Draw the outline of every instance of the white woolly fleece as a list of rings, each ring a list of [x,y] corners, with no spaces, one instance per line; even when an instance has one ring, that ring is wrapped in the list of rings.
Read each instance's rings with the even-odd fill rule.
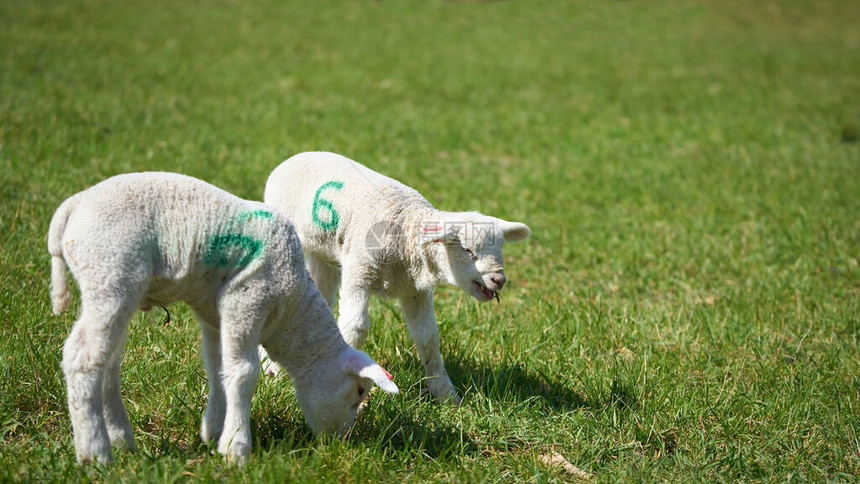
[[[307,257],[309,270],[321,293],[332,307],[339,286],[340,292],[338,325],[346,341],[355,348],[363,348],[370,325],[367,313],[368,297],[373,293],[400,299],[404,317],[425,368],[429,390],[437,400],[459,402],[459,398],[445,370],[439,351],[438,330],[433,310],[432,292],[435,285],[444,281],[459,287],[480,301],[496,298],[506,281],[502,256],[502,244],[526,239],[530,234],[528,226],[472,212],[445,212],[437,210],[415,190],[341,155],[323,152],[309,152],[295,155],[274,169],[267,182],[264,199],[267,204],[284,211],[295,225]]]
[[[120,394],[119,366],[132,312],[181,300],[192,308],[201,322],[204,360],[210,385],[209,396],[201,430],[202,438],[208,443],[220,435],[217,450],[232,461],[244,462],[251,448],[250,402],[260,369],[257,345],[262,343],[273,360],[284,367],[294,379],[297,397],[309,426],[316,432],[341,431],[349,427],[373,382],[391,394],[398,391],[383,369],[365,354],[349,347],[340,335],[331,311],[306,271],[298,238],[290,222],[281,213],[258,202],[245,201],[200,180],[178,174],[154,172],[118,175],[66,199],[53,216],[48,235],[48,249],[52,257],[52,302],[56,314],[68,307],[69,289],[65,271],[66,263],[80,286],[82,310],[65,344],[62,365],[68,388],[68,401],[78,461],[111,461],[111,446],[134,448],[133,434]]]

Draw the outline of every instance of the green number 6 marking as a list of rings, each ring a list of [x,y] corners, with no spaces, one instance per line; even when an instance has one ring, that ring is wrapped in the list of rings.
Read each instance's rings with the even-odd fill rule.
[[[337,228],[339,224],[339,213],[335,210],[331,201],[321,198],[322,192],[328,188],[332,188],[339,191],[345,184],[340,181],[330,181],[320,186],[315,195],[312,210],[312,220],[314,224],[326,230],[333,230]],[[319,213],[321,207],[328,211],[330,215],[327,221],[320,218]]]

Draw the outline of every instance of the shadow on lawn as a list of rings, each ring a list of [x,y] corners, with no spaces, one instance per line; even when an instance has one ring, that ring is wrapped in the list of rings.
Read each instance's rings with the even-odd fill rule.
[[[288,448],[293,449],[309,448],[315,438],[313,434],[303,421],[298,419],[286,418],[276,413],[267,413],[265,414],[252,415],[252,423],[255,427],[252,436],[261,449],[270,449],[277,445],[284,445]]]
[[[560,410],[568,410],[583,407],[598,407],[603,402],[592,402],[567,387],[562,383],[538,370],[529,369],[519,362],[507,362],[496,365],[491,365],[479,360],[451,355],[446,360],[446,367],[452,380],[461,392],[468,394],[476,391],[493,401],[520,402],[535,400],[540,402],[549,409]]]
[[[467,435],[450,423],[436,419],[426,419],[414,413],[404,412],[398,408],[386,408],[378,407],[369,415],[359,418],[345,439],[356,444],[368,443],[373,444],[381,443],[384,447],[403,453],[417,452],[433,458],[473,453],[480,447]],[[269,414],[251,419],[257,421],[254,436],[260,449],[269,449],[282,446],[289,449],[312,449],[317,438],[303,422],[290,419],[283,419],[279,415]],[[331,436],[327,436],[323,438],[339,438]]]
[[[639,399],[634,384],[622,374],[616,375],[611,382],[592,382],[594,392],[584,396],[572,390],[563,380],[566,376],[562,374],[548,374],[515,361],[493,364],[454,353],[446,358],[446,368],[455,385],[468,403],[469,395],[477,393],[492,401],[514,404],[539,405],[549,411],[566,411],[585,408],[600,412],[610,408],[629,409],[639,406]],[[383,406],[375,408],[369,418],[359,418],[348,439],[354,442],[375,442],[398,452],[418,452],[437,459],[449,455],[465,455],[482,451],[483,446],[455,424],[439,417],[429,418],[424,412],[406,411],[401,406]],[[264,449],[284,443],[290,448],[308,448],[315,438],[298,415],[295,419],[284,419],[282,415],[274,413],[257,417],[256,439]],[[417,360],[408,359],[406,364],[413,373],[423,373]],[[429,403],[428,396],[419,396],[417,390],[406,398],[423,398]]]
[[[435,459],[473,454],[480,450],[480,445],[474,441],[471,436],[453,423],[437,418],[429,418],[415,414],[401,412],[384,416],[386,422],[384,427],[378,422],[375,427],[379,435],[371,436],[371,440],[381,440],[385,447],[400,453],[419,453]]]

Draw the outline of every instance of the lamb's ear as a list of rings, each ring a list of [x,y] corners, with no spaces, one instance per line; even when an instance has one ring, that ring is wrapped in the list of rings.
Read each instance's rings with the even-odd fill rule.
[[[437,242],[446,243],[450,243],[457,239],[460,227],[458,225],[446,223],[440,223],[438,224],[430,224],[422,225],[419,230],[420,245],[424,245]]]
[[[362,378],[371,380],[385,392],[393,394],[398,394],[399,390],[397,386],[393,381],[393,377],[366,354],[358,350],[350,349],[348,354],[344,359],[344,369],[346,373]]]
[[[504,236],[505,242],[516,242],[521,241],[529,237],[531,232],[528,226],[522,223],[514,222],[510,222],[499,219],[499,224]]]

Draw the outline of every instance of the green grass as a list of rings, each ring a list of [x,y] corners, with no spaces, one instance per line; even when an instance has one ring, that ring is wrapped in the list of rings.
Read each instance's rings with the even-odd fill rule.
[[[415,481],[494,482],[572,480],[561,467],[543,464],[541,456],[556,451],[598,481],[854,481],[860,473],[860,42],[860,4],[851,0],[720,1],[297,2],[269,1],[7,1],[0,2],[0,435],[0,481],[176,480],[392,482]],[[466,402],[458,409],[433,404],[418,396],[423,372],[393,302],[373,300],[369,352],[394,374],[403,395],[389,399],[377,394],[347,439],[314,439],[304,424],[288,381],[263,379],[251,410],[256,446],[245,468],[227,465],[197,437],[206,394],[197,327],[187,307],[175,304],[169,325],[160,311],[135,315],[123,370],[124,396],[141,451],[122,455],[112,467],[76,466],[59,362],[63,343],[78,306],[58,318],[50,314],[46,233],[51,214],[64,198],[115,173],[165,169],[197,176],[246,198],[260,199],[267,174],[283,159],[306,149],[338,151],[416,188],[441,209],[480,211],[530,224],[533,238],[505,249],[510,286],[501,305],[480,305],[458,290],[444,286],[435,291],[443,357]]]

